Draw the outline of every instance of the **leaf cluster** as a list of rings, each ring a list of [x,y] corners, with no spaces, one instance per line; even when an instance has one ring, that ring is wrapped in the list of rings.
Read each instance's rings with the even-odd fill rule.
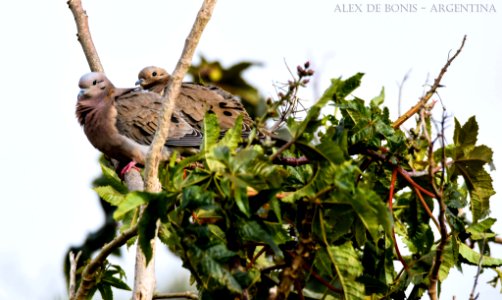
[[[455,119],[455,131],[452,144],[444,145],[431,138],[434,134],[431,117],[417,117],[417,127],[407,132],[393,127],[387,108],[383,107],[384,91],[368,102],[353,95],[353,91],[360,85],[363,74],[359,73],[347,79],[332,79],[330,86],[299,122],[291,116],[287,121],[288,140],[263,136],[257,131],[244,141],[241,135],[241,120],[221,138],[217,119],[212,115],[205,116],[204,141],[199,154],[184,158],[175,156],[160,169],[163,192],[156,194],[137,192],[127,193],[117,187],[120,182],[95,189],[101,197],[117,208],[113,216],[123,224],[121,230],[138,223],[138,240],[149,260],[151,256],[150,240],[155,236],[156,224],[160,222],[158,235],[161,241],[182,259],[200,293],[201,299],[264,299],[269,297],[269,291],[274,288],[278,300],[296,296],[311,299],[361,299],[365,298],[418,299],[427,289],[439,242],[436,217],[431,212],[442,203],[446,204],[447,242],[443,247],[439,281],[445,280],[450,269],[465,264],[479,265],[483,268],[494,268],[502,265],[502,260],[490,256],[489,243],[496,236],[490,229],[496,219],[489,217],[489,197],[494,194],[491,177],[485,167],[492,163],[492,151],[486,146],[476,144],[478,129],[474,117],[462,125]],[[480,245],[480,253],[472,245]],[[147,206],[140,215],[141,205]]]

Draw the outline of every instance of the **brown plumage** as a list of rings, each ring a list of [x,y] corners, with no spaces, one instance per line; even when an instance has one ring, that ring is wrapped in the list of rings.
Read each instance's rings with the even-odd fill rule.
[[[180,95],[176,101],[176,104],[180,112],[191,126],[200,130],[202,127],[203,120],[206,112],[215,114],[219,120],[219,124],[222,130],[228,130],[234,126],[236,119],[239,115],[243,115],[243,131],[249,131],[254,123],[239,100],[233,95],[215,86],[204,86],[192,83],[183,83],[180,91]],[[157,93],[162,96],[169,80],[170,76],[165,70],[159,67],[152,66],[142,69],[139,73],[137,83],[145,90]]]
[[[161,106],[161,96],[153,92],[138,91],[134,89],[122,89],[116,88],[103,73],[92,72],[82,76],[79,82],[80,91],[76,108],[76,113],[79,123],[83,126],[85,134],[93,146],[109,157],[117,160],[122,163],[131,161],[144,164],[147,151],[158,125],[158,116]],[[178,112],[174,112],[166,146],[189,150],[190,151],[199,146],[202,139],[201,132],[190,126]],[[167,159],[169,154],[168,147],[163,149],[163,159]]]

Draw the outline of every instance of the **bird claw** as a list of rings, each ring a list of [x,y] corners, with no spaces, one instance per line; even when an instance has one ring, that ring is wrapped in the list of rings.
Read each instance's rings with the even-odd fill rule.
[[[140,169],[136,166],[136,162],[135,161],[131,161],[121,170],[119,176],[123,179],[126,173],[133,169],[137,170],[139,173]]]

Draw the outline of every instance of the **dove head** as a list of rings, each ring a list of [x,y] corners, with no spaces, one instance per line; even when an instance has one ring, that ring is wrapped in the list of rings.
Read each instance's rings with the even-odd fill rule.
[[[140,85],[144,89],[150,90],[152,88],[156,85],[161,84],[166,85],[170,77],[167,71],[162,68],[154,66],[144,67],[139,73],[138,76],[138,80],[135,85]]]
[[[91,72],[82,76],[79,81],[79,86],[81,89],[78,95],[79,100],[83,99],[94,98],[102,96],[109,94],[113,87],[113,86],[104,73],[98,72]]]

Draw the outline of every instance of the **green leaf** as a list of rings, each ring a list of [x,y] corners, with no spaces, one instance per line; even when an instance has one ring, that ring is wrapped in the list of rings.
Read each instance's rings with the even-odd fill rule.
[[[98,289],[100,293],[103,300],[113,300],[113,293],[110,285],[104,284],[99,284],[98,287]]]
[[[149,194],[145,192],[132,192],[127,194],[125,198],[119,205],[117,209],[113,214],[114,218],[114,219],[119,220],[124,217],[125,214],[132,210],[137,208],[142,205],[148,202],[149,196]]]
[[[444,246],[443,252],[442,259],[439,272],[439,278],[440,282],[443,282],[447,277],[451,269],[456,263],[456,256],[454,250],[454,238],[450,238],[449,242]]]
[[[217,146],[217,142],[220,135],[220,129],[217,118],[214,114],[206,114],[204,121],[204,134],[203,151],[205,155],[207,165],[210,171],[215,172],[222,172],[225,168],[224,164],[222,164],[219,160],[215,158],[214,148]]]
[[[478,125],[476,120],[473,115],[462,127],[455,117],[455,128],[453,140],[454,144],[458,147],[463,148],[467,148],[474,147],[477,141],[478,131]]]
[[[194,262],[195,263],[200,275],[203,276],[202,283],[206,290],[216,290],[223,287],[234,293],[242,293],[242,288],[239,283],[229,270],[224,267],[225,263],[231,258],[237,255],[233,252],[228,250],[225,245],[219,244],[204,250],[198,248],[192,247]]]
[[[471,234],[470,238],[473,240],[482,240],[490,238],[495,236],[496,234],[495,233],[487,232],[496,221],[496,219],[492,218],[488,218],[478,223],[472,225],[467,228],[466,231],[467,232]]]
[[[502,266],[502,259],[495,258],[484,255],[482,256],[477,252],[472,249],[467,245],[464,243],[460,243],[459,248],[459,252],[462,257],[467,260],[470,264],[475,265],[480,265],[484,267],[497,267]]]
[[[225,133],[224,137],[220,140],[219,145],[228,147],[232,152],[236,150],[238,148],[239,144],[242,140],[242,128],[243,116],[239,115],[236,120],[234,126]]]
[[[109,284],[109,285],[119,289],[131,291],[131,288],[122,280],[118,278],[111,276],[107,276],[102,279],[102,282]]]
[[[372,99],[370,102],[370,106],[373,107],[377,107],[384,103],[385,95],[384,87],[382,87],[380,94]]]
[[[138,224],[138,242],[145,256],[147,265],[151,259],[153,251],[151,241],[156,237],[157,221],[160,219],[167,219],[167,213],[174,205],[174,201],[172,201],[162,193],[157,194],[148,194],[148,204],[144,209]]]
[[[331,246],[327,247],[329,257],[336,270],[341,286],[342,286],[345,299],[365,299],[365,290],[364,285],[357,281],[356,279],[363,274],[363,267],[358,256],[351,243],[352,242],[347,242],[339,246]]]
[[[238,229],[240,237],[245,241],[259,242],[263,243],[264,242],[270,246],[274,252],[274,253],[278,258],[282,258],[283,254],[281,250],[275,242],[273,238],[268,231],[264,229],[265,226],[262,227],[257,221],[241,221],[238,225]]]
[[[126,195],[123,194],[114,189],[112,186],[99,186],[92,189],[97,192],[100,198],[101,198],[107,202],[114,206],[118,206],[126,199]]]

